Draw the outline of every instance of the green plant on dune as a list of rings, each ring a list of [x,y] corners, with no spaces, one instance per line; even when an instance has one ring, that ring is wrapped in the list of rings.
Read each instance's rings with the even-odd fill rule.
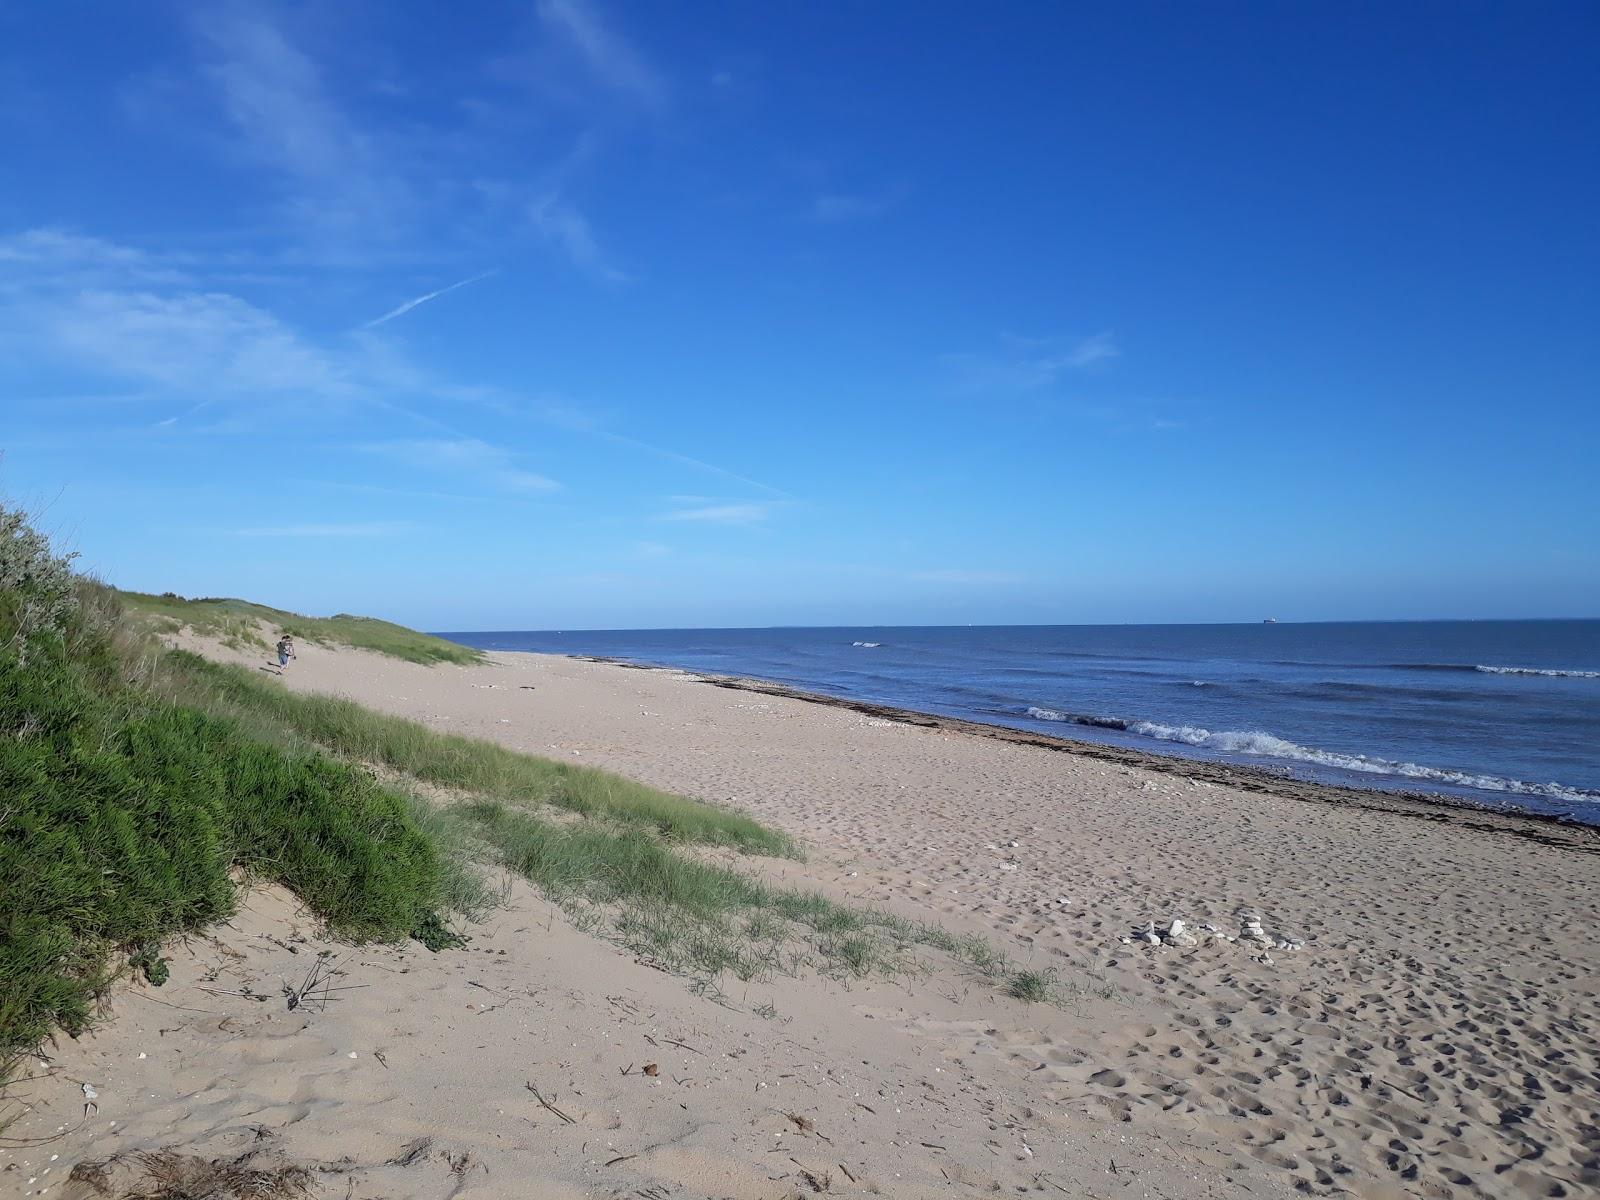
[[[809,968],[843,978],[892,977],[925,973],[927,967],[914,956],[918,948],[939,949],[991,978],[1005,975],[1005,959],[980,938],[954,938],[938,926],[912,921],[882,910],[840,904],[816,892],[768,885],[738,870],[695,858],[641,829],[593,819],[560,825],[489,800],[454,806],[445,816],[460,821],[506,867],[537,885],[584,926],[687,976],[713,979],[726,972],[745,982]]]
[[[433,731],[415,722],[377,712],[337,697],[291,692],[251,671],[178,651],[166,660],[181,691],[192,699],[208,694],[214,707],[239,719],[262,723],[264,734],[289,734],[350,760],[377,765],[431,784],[492,799],[526,805],[548,805],[580,814],[647,827],[674,841],[724,845],[768,855],[794,855],[793,840],[740,813],[711,804],[667,793],[604,771],[517,752],[491,742]]]
[[[5,649],[16,655],[18,663],[25,665],[33,639],[47,633],[64,630],[77,608],[77,582],[71,568],[72,556],[55,554],[44,536],[34,529],[23,512],[0,507],[0,634],[5,640]]]
[[[234,898],[230,867],[287,885],[336,932],[349,937],[391,939],[434,928],[448,905],[470,901],[476,886],[467,867],[445,855],[420,824],[408,798],[380,787],[368,772],[350,764],[249,739],[234,722],[163,699],[124,681],[129,666],[116,633],[116,600],[109,590],[71,576],[69,566],[9,511],[0,548],[0,918],[0,1054],[32,1045],[58,1025],[74,1032],[84,1027],[123,955],[138,959],[147,975],[161,965],[150,949],[171,933],[197,929],[230,913]]]
[[[269,639],[260,634],[265,626],[273,638],[284,633],[308,643],[350,646],[425,665],[446,664],[469,665],[481,661],[483,652],[375,618],[338,614],[331,617],[312,617],[242,600],[227,598],[186,599],[171,593],[156,595],[125,591],[122,598],[132,612],[167,629],[186,627],[221,640],[234,648],[267,647]]]
[[[1014,998],[1030,1003],[1036,1003],[1050,1000],[1055,990],[1057,972],[1053,969],[1017,971],[1010,976],[1007,991]]]

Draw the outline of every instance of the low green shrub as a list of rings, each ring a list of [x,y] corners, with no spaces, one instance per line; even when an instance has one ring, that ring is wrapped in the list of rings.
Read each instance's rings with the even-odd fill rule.
[[[418,930],[436,941],[443,907],[472,892],[402,798],[384,789],[361,767],[249,739],[237,724],[127,685],[102,590],[82,582],[67,601],[43,541],[23,547],[39,561],[19,564],[23,540],[12,534],[10,563],[0,583],[0,1057],[38,1042],[56,1026],[81,1031],[123,952],[153,980],[162,970],[155,948],[166,935],[199,928],[230,913],[234,900],[232,867],[286,885],[338,934],[361,939],[396,939]]]

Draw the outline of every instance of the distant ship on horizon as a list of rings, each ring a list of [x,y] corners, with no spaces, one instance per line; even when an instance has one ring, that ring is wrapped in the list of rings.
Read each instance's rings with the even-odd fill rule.
[[[1274,624],[1279,623],[1275,617],[1269,617],[1264,619],[1263,624]]]

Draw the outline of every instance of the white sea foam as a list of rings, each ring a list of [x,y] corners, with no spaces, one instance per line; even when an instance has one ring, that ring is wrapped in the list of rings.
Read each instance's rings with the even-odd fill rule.
[[[1354,755],[1305,747],[1263,731],[1215,731],[1193,726],[1172,726],[1146,721],[1128,721],[1080,716],[1032,706],[1026,711],[1033,719],[1121,730],[1132,734],[1232,755],[1252,756],[1307,763],[1335,769],[1424,781],[1428,783],[1510,794],[1531,795],[1573,803],[1593,803],[1600,799],[1596,794],[1554,783],[1534,783],[1361,755]]]
[[[855,641],[851,644],[855,647],[868,648],[879,648],[882,643],[867,641]]]
[[[1500,675],[1522,675],[1564,678],[1600,679],[1600,671],[1580,670],[1545,669],[1526,667],[1482,665],[1476,665],[1474,669],[1479,672]]]
[[[1594,802],[1594,795],[1555,783],[1533,783],[1364,755],[1352,755],[1302,746],[1262,731],[1214,731],[1188,726],[1173,727],[1142,721],[1130,723],[1127,730],[1136,734],[1228,753],[1299,761],[1337,769],[1420,780],[1436,784],[1512,794],[1533,795],[1570,802]]]

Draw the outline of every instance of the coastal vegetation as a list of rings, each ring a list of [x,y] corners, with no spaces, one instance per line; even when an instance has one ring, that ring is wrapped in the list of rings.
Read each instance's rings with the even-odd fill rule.
[[[292,693],[255,672],[180,651],[169,656],[170,667],[183,695],[204,700],[272,739],[297,739],[343,758],[376,766],[412,779],[484,798],[535,806],[546,805],[586,816],[603,817],[624,825],[645,827],[673,841],[725,846],[767,855],[794,856],[793,840],[733,810],[673,795],[604,771],[516,752],[488,741],[436,732],[415,722],[383,714],[334,696]]]
[[[449,942],[448,921],[486,895],[471,868],[418,821],[416,803],[353,764],[252,739],[233,721],[177,702],[156,685],[162,660],[125,627],[117,594],[77,575],[17,513],[0,509],[0,880],[0,1054],[31,1045],[57,1026],[76,1032],[89,1022],[97,996],[132,961],[157,978],[161,938],[206,926],[232,909],[235,870],[287,886],[336,933],[358,939],[417,936],[437,946]]]
[[[165,657],[169,684],[188,701],[226,717],[262,740],[299,748],[311,747],[382,770],[397,786],[432,789],[431,826],[437,836],[535,884],[581,926],[711,987],[725,971],[745,982],[807,968],[859,977],[922,971],[915,948],[938,949],[993,979],[1007,980],[1013,972],[1004,955],[980,938],[955,938],[937,925],[910,922],[884,911],[838,904],[814,892],[771,887],[728,865],[703,860],[695,847],[723,847],[754,855],[793,857],[799,853],[791,838],[731,809],[667,793],[607,772],[511,751],[494,743],[441,732],[334,697],[291,692],[246,669],[176,650]],[[1026,998],[1056,999],[1054,988],[1030,989]]]
[[[265,647],[282,634],[320,645],[345,645],[427,665],[442,663],[469,665],[483,659],[480,651],[379,619],[343,614],[326,617],[312,617],[229,597],[189,599],[173,594],[120,593],[129,612],[164,632],[187,628],[201,635],[215,637],[234,648]]]
[[[604,935],[660,966],[691,977],[701,990],[721,992],[718,979],[726,973],[745,983],[810,970],[845,978],[926,974],[930,967],[915,956],[918,948],[939,949],[995,980],[1010,976],[1008,960],[980,938],[957,938],[938,926],[909,920],[884,910],[836,903],[816,891],[770,886],[744,872],[686,854],[636,828],[619,828],[595,821],[561,825],[494,802],[476,802],[449,810],[491,849],[499,863],[539,886],[581,927]]]
[[[918,948],[939,950],[1004,985],[1016,973],[988,943],[804,891],[768,885],[725,859],[728,854],[795,856],[791,839],[741,814],[610,775],[435,731],[334,698],[297,694],[250,672],[163,647],[150,634],[151,620],[177,621],[216,638],[246,641],[264,620],[287,630],[301,618],[241,602],[127,596],[77,574],[18,513],[0,508],[0,880],[0,1063],[60,1029],[75,1033],[90,1024],[98,1001],[121,973],[139,970],[155,985],[166,976],[161,942],[228,916],[242,878],[287,886],[334,934],[355,940],[415,938],[438,950],[469,936],[468,920],[495,901],[490,872],[509,871],[537,885],[577,923],[720,996],[726,976],[746,981],[811,969],[848,978],[922,971]],[[377,649],[416,662],[451,662],[425,635],[357,617],[293,625],[296,635]],[[1052,997],[1029,984],[1009,989],[1028,999]]]

